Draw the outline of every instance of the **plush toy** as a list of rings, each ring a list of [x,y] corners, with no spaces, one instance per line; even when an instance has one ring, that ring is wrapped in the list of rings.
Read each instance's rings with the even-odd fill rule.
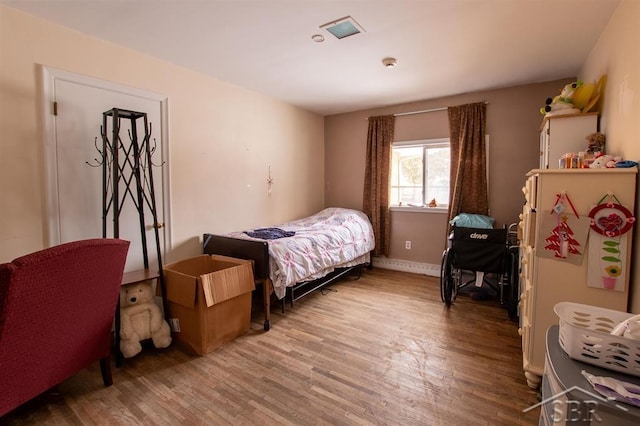
[[[592,154],[603,153],[605,152],[605,145],[606,139],[604,134],[598,132],[588,135],[586,138],[588,145],[586,153]]]
[[[622,162],[623,160],[621,156],[613,156],[613,158],[609,160],[606,164],[606,167],[609,168],[614,168],[616,167],[618,163]]]
[[[590,83],[584,83],[581,79],[564,86],[559,95],[552,98],[547,98],[545,106],[540,109],[541,113],[546,116],[569,114],[587,113],[595,106],[604,90],[606,82],[606,75],[602,75],[598,82]]]
[[[574,93],[573,98],[573,102],[576,108],[580,109],[582,113],[587,113],[595,106],[605,89],[606,79],[607,79],[606,75],[602,75],[598,82],[582,84]]]
[[[582,111],[590,102],[597,94],[599,97],[598,87],[596,83],[583,83],[575,90],[573,96],[572,100],[575,107],[579,109],[583,112],[589,112],[587,111]]]
[[[540,112],[546,116],[581,113],[581,111],[574,104],[573,98],[576,91],[578,89],[582,86],[583,82],[579,80],[564,86],[559,95],[558,95],[553,98],[547,98],[545,106],[541,108]]]
[[[170,345],[172,339],[169,325],[164,319],[160,308],[155,304],[153,289],[150,281],[122,286],[120,293],[120,350],[125,358],[133,357],[142,350],[140,341],[151,338],[156,348],[164,348]]]
[[[622,157],[604,154],[599,156],[591,163],[590,168],[614,168],[618,162],[622,161]]]

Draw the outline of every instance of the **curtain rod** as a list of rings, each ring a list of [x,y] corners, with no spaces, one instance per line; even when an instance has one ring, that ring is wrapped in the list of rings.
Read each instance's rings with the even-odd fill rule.
[[[426,113],[441,111],[444,111],[448,109],[448,107],[442,107],[438,108],[435,108],[422,110],[414,111],[399,113],[391,114],[395,117],[402,116],[419,114]],[[485,105],[489,104],[487,103],[489,102],[485,101]],[[368,120],[371,117],[367,117]]]
[[[396,113],[392,115],[395,117],[409,115],[419,114],[426,113],[441,111],[444,111],[448,109],[447,107],[442,107],[438,108],[435,108],[423,110],[400,113]]]

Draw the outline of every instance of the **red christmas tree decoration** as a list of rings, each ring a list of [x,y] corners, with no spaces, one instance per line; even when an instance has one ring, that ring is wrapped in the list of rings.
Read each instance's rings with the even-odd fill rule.
[[[543,249],[554,251],[554,256],[556,257],[566,259],[569,253],[579,255],[581,254],[577,248],[581,244],[573,238],[574,232],[567,223],[567,216],[562,216],[559,223],[552,231],[551,235],[544,240],[548,243]]]

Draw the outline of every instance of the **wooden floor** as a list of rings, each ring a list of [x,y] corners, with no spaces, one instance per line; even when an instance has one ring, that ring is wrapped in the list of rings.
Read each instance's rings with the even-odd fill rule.
[[[193,356],[176,345],[164,350],[149,349],[114,369],[114,386],[103,387],[97,364],[0,419],[0,424],[110,425],[117,424],[168,424],[353,425],[499,425],[538,424],[539,409],[524,413],[524,409],[537,403],[537,393],[528,388],[522,370],[522,360],[517,325],[509,320],[506,311],[494,300],[479,301],[461,295],[449,310],[441,303],[438,279],[407,273],[377,269],[368,271],[357,281],[344,281],[331,286],[332,291],[317,292],[299,301],[283,315],[277,306],[273,307],[271,331],[263,332],[260,303],[254,303],[253,321],[249,332],[204,357]]]

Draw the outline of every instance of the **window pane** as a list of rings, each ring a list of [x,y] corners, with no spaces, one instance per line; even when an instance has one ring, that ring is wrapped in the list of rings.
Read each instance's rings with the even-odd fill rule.
[[[427,203],[433,199],[437,201],[438,205],[448,204],[449,195],[450,165],[450,151],[449,147],[427,148],[425,151],[425,199]]]
[[[417,147],[403,147],[393,148],[392,153],[392,174],[390,200],[391,204],[423,204],[423,148],[419,146]]]
[[[393,147],[392,152],[390,198],[391,205],[424,205],[435,199],[439,206],[448,205],[449,187],[450,151],[448,144],[440,140],[436,143],[429,145],[429,141],[420,141],[421,143],[411,144],[403,143]]]

